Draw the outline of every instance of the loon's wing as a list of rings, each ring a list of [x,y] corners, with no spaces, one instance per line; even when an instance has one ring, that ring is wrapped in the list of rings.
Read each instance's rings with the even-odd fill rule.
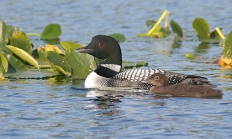
[[[177,73],[165,71],[164,73],[169,79],[169,85],[181,83],[184,83],[194,85],[212,86],[210,82],[209,82],[207,78],[201,76],[193,75],[189,75]]]
[[[164,71],[157,69],[129,69],[131,70],[126,70],[119,73],[112,77],[115,79],[120,80],[125,80],[129,82],[139,82],[145,80],[151,75],[154,73],[160,72],[164,73]]]
[[[146,83],[140,82],[146,80],[148,77],[155,73],[161,73],[165,74],[168,78],[169,80],[169,84],[188,83],[188,84],[199,85],[210,84],[206,77],[205,78],[200,76],[188,75],[172,72],[165,71],[157,69],[129,69],[131,70],[126,70],[119,73],[114,76],[108,81],[107,82],[107,86],[112,86],[131,87],[140,87],[148,89],[153,86],[153,85]]]

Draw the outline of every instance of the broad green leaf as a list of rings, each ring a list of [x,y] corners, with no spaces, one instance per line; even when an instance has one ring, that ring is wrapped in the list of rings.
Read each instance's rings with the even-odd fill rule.
[[[210,37],[210,28],[208,23],[205,19],[199,17],[195,18],[195,19],[192,24],[193,27],[196,31],[199,37],[199,39],[203,40],[205,39],[209,39]]]
[[[15,26],[7,25],[6,27],[5,40],[7,43],[8,41],[8,39],[12,38],[14,32],[20,31],[19,30],[19,28]]]
[[[61,44],[61,45],[64,50],[67,51],[67,50],[72,48],[75,49],[79,48],[82,46],[74,42],[64,41],[59,43]]]
[[[6,45],[6,49],[7,48],[11,51],[16,55],[22,59],[23,60],[35,67],[38,68],[38,62],[28,53],[22,49],[9,45]]]
[[[171,27],[173,31],[173,32],[177,33],[178,36],[182,38],[183,38],[183,34],[181,26],[179,24],[173,20],[171,20],[170,23]]]
[[[0,53],[1,63],[1,67],[3,70],[5,74],[8,70],[8,62],[4,55]]]
[[[1,54],[0,55],[0,79],[4,79],[6,77],[4,76],[5,74],[8,70],[8,62],[6,58]]]
[[[157,22],[153,20],[155,19],[149,19],[144,23],[148,26],[146,27],[150,27],[152,26]]]
[[[188,59],[191,60],[196,59],[196,55],[190,54],[192,53],[188,53],[184,56]]]
[[[64,75],[70,76],[72,71],[72,70],[69,64],[64,55],[56,53],[57,52],[49,51],[47,56],[49,61],[54,65],[57,66],[61,67],[65,72],[66,74]],[[58,71],[62,71],[60,70],[59,69],[61,68],[59,68],[58,67]],[[60,72],[62,73],[64,72]]]
[[[30,54],[32,53],[32,46],[27,36],[24,32],[16,31],[15,33],[14,31],[12,38],[10,38],[10,45],[14,46],[23,50]]]
[[[5,78],[4,73],[5,75],[5,70],[3,64],[1,56],[0,59],[0,79],[4,79]]]
[[[109,36],[113,37],[113,38],[119,42],[125,41],[126,39],[124,35],[122,34],[114,33],[116,34],[110,34]]]
[[[14,71],[15,72],[14,70],[19,71],[23,71],[27,70],[27,68],[25,64],[12,53],[13,54],[7,54],[6,57],[9,63],[12,67],[9,66],[8,72],[9,71],[10,72]]]
[[[25,65],[22,61],[21,59],[20,59],[16,56],[8,49],[6,47],[6,42],[4,41],[2,42],[0,42],[0,53],[4,55],[7,59],[10,65],[9,67],[8,65],[8,72],[15,72],[15,70],[17,71],[21,71],[26,70],[26,66]]]
[[[62,74],[67,76],[71,76],[71,73],[69,72],[65,72],[63,68],[59,66],[55,65],[53,66],[59,73],[63,73]]]
[[[148,63],[143,61],[141,61],[134,63],[136,62],[126,61],[122,61],[122,64],[123,68],[121,69],[127,69],[136,68],[134,67],[138,68],[144,66],[148,66]]]
[[[0,22],[0,41],[5,41],[5,38],[6,26],[5,22],[1,21]]]
[[[228,58],[232,59],[232,30],[228,35],[225,41],[224,47],[224,51],[223,49],[222,55],[226,56]]]
[[[212,39],[216,39],[216,38],[220,39],[220,36],[216,30],[214,30],[214,31],[210,33],[210,38]],[[222,28],[218,28],[221,30],[222,30]]]
[[[44,47],[41,46],[37,48],[37,52],[40,59],[46,60],[47,58],[47,53]]]
[[[68,49],[66,52],[66,53],[65,57],[70,65],[71,65],[73,73],[72,72],[72,77],[75,79],[85,79],[91,71],[95,70],[96,68],[96,64],[93,57],[88,54],[84,53],[77,53],[73,51],[75,50],[71,49]]]
[[[42,33],[41,34],[40,38],[43,39],[54,39],[58,38],[59,34],[60,36],[62,32],[61,30],[61,26],[58,24],[48,24],[44,29]]]

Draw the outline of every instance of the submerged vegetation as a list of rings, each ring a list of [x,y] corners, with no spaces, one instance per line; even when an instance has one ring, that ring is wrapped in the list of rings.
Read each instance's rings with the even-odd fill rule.
[[[45,27],[41,34],[33,33],[26,33],[22,31],[16,26],[8,25],[3,21],[0,21],[0,79],[4,79],[5,77],[12,78],[17,78],[13,73],[33,72],[36,73],[32,76],[42,77],[40,78],[61,75],[59,74],[78,79],[85,79],[87,75],[97,67],[97,62],[98,60],[87,54],[74,52],[75,49],[85,46],[74,42],[66,41],[59,42],[58,38],[62,33],[60,24],[50,24]],[[223,35],[220,28],[216,28],[214,31],[210,32],[210,27],[207,21],[200,17],[196,17],[192,23],[192,27],[194,28],[199,39],[202,43],[218,42],[221,40],[220,44],[222,47],[222,56],[214,62],[218,64],[218,65],[231,68],[232,64],[232,32],[229,33],[227,37]],[[166,9],[158,20],[150,19],[146,21],[146,25],[150,28],[145,34],[138,34],[139,37],[162,38],[171,34],[168,24],[170,24],[172,30],[175,34],[174,38],[173,47],[176,47],[177,44],[186,39],[180,25],[175,21],[171,19],[169,23],[169,13]],[[49,40],[58,40],[56,45],[47,44],[44,46],[39,46],[38,48],[34,48],[34,44],[30,41],[29,36],[38,36],[42,40],[49,43]],[[123,61],[123,69],[138,67],[148,65],[148,63],[142,61],[135,63],[127,61]],[[124,35],[115,33],[116,34],[109,34],[118,41],[125,41],[126,39]],[[198,59],[199,57],[189,53],[184,56],[188,59]],[[165,17],[165,23],[163,28],[160,24]],[[26,74],[21,74],[23,77],[19,78],[35,78],[28,76],[23,76]]]

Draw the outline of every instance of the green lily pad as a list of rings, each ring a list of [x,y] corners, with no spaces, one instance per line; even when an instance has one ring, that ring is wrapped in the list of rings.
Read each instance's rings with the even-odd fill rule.
[[[9,66],[8,73],[9,71],[11,72],[16,70],[17,71],[21,71],[26,70],[26,66],[23,61],[13,54],[10,50],[6,48],[6,42],[4,41],[2,42],[0,42],[0,53],[4,55],[7,59],[7,61],[8,61],[10,65]]]
[[[193,27],[196,31],[199,37],[199,39],[203,40],[205,39],[209,39],[210,37],[210,27],[208,23],[205,19],[199,17],[195,18],[195,19],[192,24]]]
[[[123,59],[122,63],[122,67],[124,67],[121,69],[131,69],[137,67],[135,68],[143,67],[146,66],[144,67],[148,66],[148,63],[143,61],[135,62],[137,63],[129,61],[124,61]]]
[[[6,58],[1,54],[0,55],[0,79],[4,79],[5,77],[4,76],[5,74],[8,70],[8,62]]]
[[[178,36],[182,38],[183,38],[183,34],[181,26],[179,24],[173,20],[171,20],[170,23],[171,27],[173,31],[173,32],[177,33]]]
[[[61,26],[58,24],[48,24],[44,29],[42,33],[41,34],[40,38],[43,39],[54,39],[58,38],[59,34],[60,36],[62,32],[61,30]]]
[[[6,73],[8,70],[8,62],[4,55],[0,54],[1,61],[1,65],[0,63],[2,70],[3,68],[3,72]]]
[[[148,19],[145,23],[147,27],[150,27],[152,26],[157,22],[153,20],[155,19]]]
[[[85,79],[88,75],[91,72],[96,69],[96,64],[93,57],[88,54],[84,53],[77,53],[73,51],[75,50],[71,49],[68,49],[66,52],[66,53],[65,57],[70,65],[71,65],[72,69],[72,75],[73,79]]]
[[[113,38],[119,42],[122,42],[126,40],[125,36],[122,34],[114,33],[116,34],[110,34],[109,36],[113,37]]]
[[[19,31],[19,28],[14,26],[9,25],[5,25],[7,24],[3,21],[0,21],[0,41],[4,41],[8,42],[8,39],[12,37],[12,36],[15,31]]]
[[[214,30],[214,31],[210,33],[210,38],[213,39],[218,39],[216,38],[220,39],[220,36],[216,30]],[[222,28],[218,28],[221,30],[222,30]]]
[[[53,51],[49,51],[47,57],[48,59],[53,65],[58,66],[60,66],[56,69],[59,69],[57,70],[62,72],[60,73],[65,73],[66,76],[70,76],[72,71],[72,70],[69,64],[64,55],[60,54],[57,53]],[[64,71],[64,72],[60,69],[61,67]]]
[[[35,67],[38,68],[38,62],[28,53],[22,49],[9,45],[6,45],[6,49],[7,48],[12,52],[23,60]]]
[[[227,57],[227,58],[231,58],[232,60],[232,31],[227,35],[227,39],[226,37],[224,47],[222,54],[223,55]]]
[[[196,59],[197,56],[193,54],[189,53],[188,53],[184,56],[188,59],[191,60]]]
[[[18,31],[16,31],[15,33],[14,31],[12,38],[10,38],[10,45],[17,47],[25,51],[30,54],[32,53],[32,46],[26,34],[26,33]]]
[[[47,60],[47,53],[44,47],[40,46],[41,47],[37,48],[37,51],[39,59],[43,60]]]
[[[20,31],[18,27],[10,25],[8,25],[6,26],[5,37],[5,41],[8,42],[11,37],[12,39],[13,33],[18,31],[19,32]],[[7,42],[7,44],[8,44],[8,43]]]
[[[55,65],[52,67],[55,68],[59,73],[63,73],[62,74],[67,76],[71,76],[71,73],[69,72],[65,72],[63,68],[59,66]]]
[[[1,21],[0,22],[0,41],[5,41],[5,38],[6,26],[5,22]]]
[[[82,46],[74,42],[66,41],[62,41],[64,42],[60,42],[60,43],[62,47],[65,51],[72,48],[75,49],[79,48]]]

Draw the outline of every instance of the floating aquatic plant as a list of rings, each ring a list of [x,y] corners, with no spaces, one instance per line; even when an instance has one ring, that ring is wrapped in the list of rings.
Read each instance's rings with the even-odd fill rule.
[[[200,40],[204,42],[209,42],[213,39],[215,39],[219,38],[219,35],[217,31],[216,30],[210,33],[210,27],[207,21],[204,19],[200,17],[197,17],[197,19],[196,17],[192,23],[192,25],[196,32]]]
[[[156,23],[154,20],[155,19],[151,19],[147,21],[146,20],[146,25],[148,26],[152,26],[149,31],[145,34],[139,34],[136,36],[142,37],[140,36],[155,38],[160,38],[164,37],[170,32],[168,28],[168,21],[169,13],[166,9],[161,16],[157,21]],[[160,25],[161,21],[165,18],[163,17],[166,17],[164,28],[161,26]]]

